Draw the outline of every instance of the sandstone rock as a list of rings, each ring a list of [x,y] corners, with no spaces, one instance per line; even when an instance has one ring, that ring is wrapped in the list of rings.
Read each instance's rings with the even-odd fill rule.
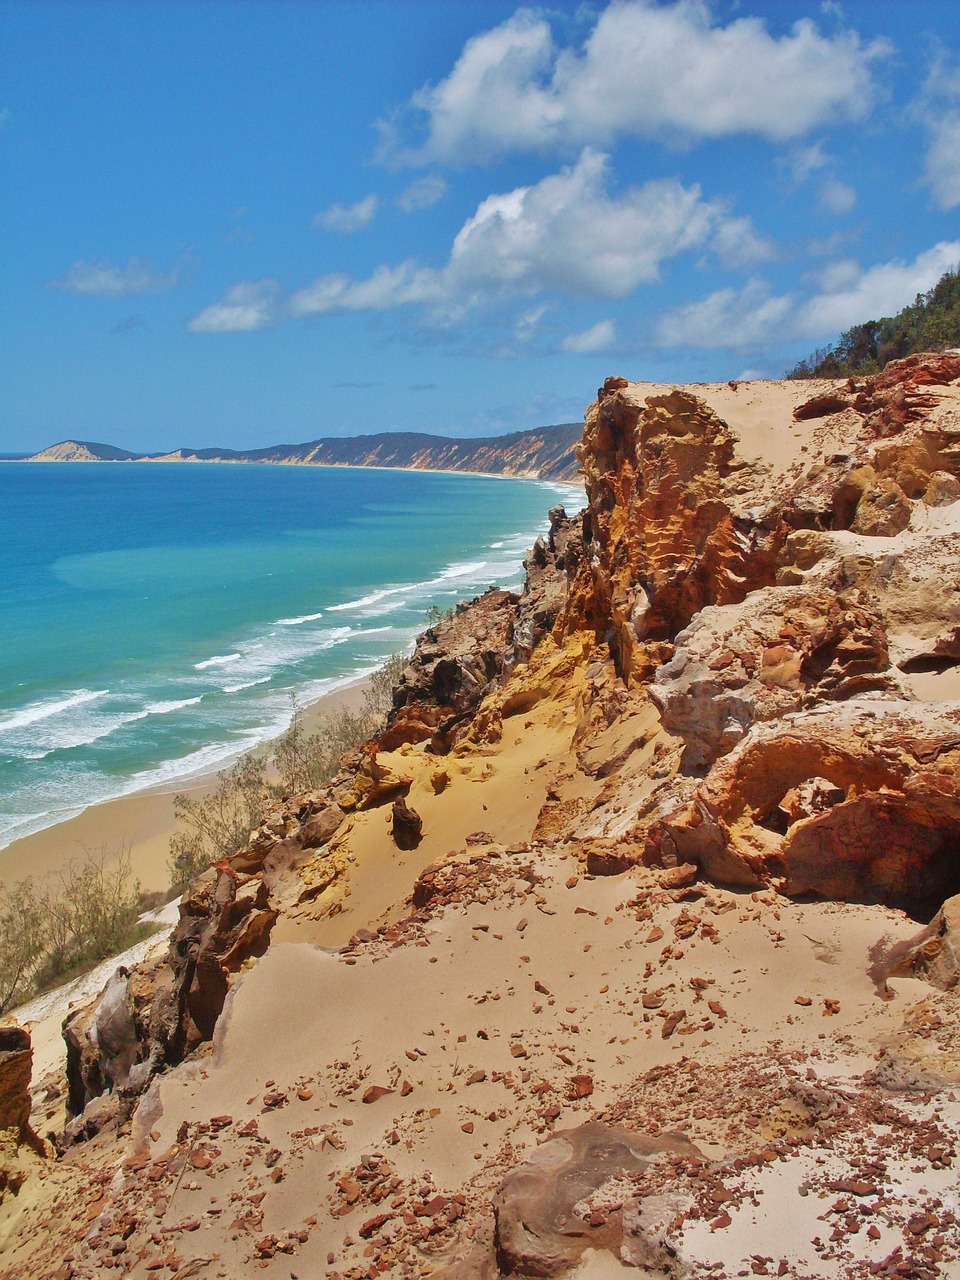
[[[343,811],[337,805],[326,805],[317,813],[308,818],[299,828],[299,842],[304,849],[313,849],[320,848],[328,842],[340,827],[344,819]]]
[[[582,535],[590,554],[582,557],[559,622],[564,633],[589,626],[608,640],[620,675],[630,681],[648,670],[651,654],[640,643],[668,640],[705,605],[741,600],[749,590],[773,581],[775,552],[780,535],[776,520],[772,527],[737,510],[738,503],[725,493],[724,482],[736,469],[733,435],[717,414],[693,394],[678,390],[637,401],[622,379],[608,379],[587,415],[583,442],[577,453],[583,464],[588,500]]]
[[[540,639],[552,629],[563,606],[569,582],[575,574],[583,553],[583,517],[569,518],[561,505],[548,512],[550,527],[547,539],[539,538],[524,561],[525,579],[523,591],[517,606],[514,626],[512,663],[528,662]]]
[[[13,1130],[18,1137],[26,1133],[28,1127],[31,1107],[30,1086],[33,1053],[29,1033],[15,1024],[7,1023],[0,1026],[0,1131]]]
[[[503,1181],[494,1199],[497,1259],[502,1273],[535,1276],[558,1276],[575,1267],[587,1246],[620,1248],[623,1233],[617,1223],[589,1232],[584,1221],[575,1216],[573,1207],[608,1180],[623,1174],[640,1173],[650,1161],[666,1154],[700,1158],[700,1151],[680,1135],[652,1137],[598,1122],[592,1122],[553,1135]]]
[[[405,850],[415,849],[420,843],[422,839],[422,820],[419,814],[401,799],[393,803],[391,816],[392,826],[392,837],[398,849]]]
[[[218,864],[200,880],[191,885],[180,904],[180,921],[171,936],[168,958],[175,981],[154,1028],[164,1046],[164,1059],[175,1063],[203,1041],[210,1039],[227,995],[229,974],[236,971],[246,959],[264,954],[278,912],[269,903],[269,891],[261,878],[241,879],[231,868]]]
[[[649,696],[660,711],[664,727],[685,740],[684,767],[687,772],[701,771],[733,748],[754,723],[774,720],[815,701],[848,699],[856,693],[897,689],[897,681],[890,667],[887,635],[882,621],[880,604],[865,590],[835,591],[823,586],[769,587],[752,593],[743,603],[722,607],[706,607],[676,639],[673,659],[659,668]]]
[[[896,952],[886,970],[886,976],[905,975],[920,977],[943,990],[955,988],[960,980],[960,896],[955,895],[945,902],[929,924],[910,942]]]
[[[603,876],[619,875],[642,861],[643,846],[626,840],[621,841],[596,837],[578,843],[578,851],[585,860],[588,874]]]
[[[376,740],[383,749],[394,749],[402,743],[431,740],[436,750],[447,751],[457,737],[457,728],[468,720],[493,682],[501,678],[512,653],[514,618],[518,597],[513,593],[492,589],[466,605],[458,605],[453,617],[441,620],[418,638],[416,649],[393,693],[393,707],[386,730]]]
[[[954,703],[934,707],[908,702],[862,700],[798,715],[780,724],[756,727],[735,750],[718,762],[685,802],[672,801],[650,828],[650,847],[669,852],[674,861],[698,861],[708,876],[720,882],[752,887],[769,884],[788,894],[814,893],[827,898],[854,901],[879,901],[921,912],[956,888],[960,866],[960,709]],[[798,788],[832,801],[839,790],[845,798],[790,821],[783,800]]]
[[[362,810],[378,806],[409,790],[413,779],[409,776],[398,772],[379,759],[377,745],[371,742],[363,745],[358,753],[359,761],[352,783],[352,798],[355,808]]]

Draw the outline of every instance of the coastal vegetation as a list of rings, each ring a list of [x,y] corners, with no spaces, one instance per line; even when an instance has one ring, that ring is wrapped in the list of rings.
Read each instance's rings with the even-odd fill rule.
[[[945,273],[931,289],[917,296],[914,302],[893,316],[864,322],[845,331],[833,346],[817,350],[797,363],[785,376],[789,379],[828,378],[877,373],[891,361],[922,351],[942,350],[960,344],[960,268]]]
[[[369,678],[360,707],[355,711],[345,706],[321,715],[313,731],[309,733],[302,708],[294,702],[294,711],[289,728],[274,742],[271,753],[250,752],[240,757],[232,767],[219,773],[216,788],[197,799],[181,793],[173,801],[178,826],[170,842],[169,870],[173,887],[181,889],[214,862],[230,856],[245,846],[251,833],[260,825],[267,806],[284,796],[299,794],[324,784],[337,773],[342,756],[375,734],[383,723],[390,708],[392,691],[407,659],[395,653]]]
[[[108,957],[119,953],[151,933],[150,926],[139,922],[145,905],[138,882],[132,879],[130,851],[125,845],[115,855],[104,846],[96,850],[84,850],[84,856],[39,885],[31,878],[0,890],[0,1013],[42,991],[59,984],[87,970]]]

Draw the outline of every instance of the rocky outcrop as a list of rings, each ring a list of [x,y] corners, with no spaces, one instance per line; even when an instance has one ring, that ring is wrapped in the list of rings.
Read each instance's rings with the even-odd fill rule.
[[[913,703],[861,700],[754,729],[735,750],[720,760],[684,802],[666,799],[663,813],[649,828],[647,856],[654,860],[697,862],[711,880],[754,888],[768,884],[789,895],[813,894],[845,901],[879,901],[921,912],[936,906],[957,884],[960,872],[960,710],[955,704],[934,708]]]
[[[579,448],[588,500],[582,532],[585,548],[560,621],[564,632],[590,625],[599,637],[608,639],[620,677],[628,682],[644,677],[665,654],[664,646],[703,606],[742,600],[749,590],[773,582],[776,552],[781,534],[779,522],[739,508],[731,481],[743,464],[736,459],[733,435],[718,414],[695,394],[679,390],[638,401],[622,378],[608,378],[587,415],[583,441]]]
[[[496,1256],[501,1274],[546,1277],[563,1275],[574,1268],[587,1248],[606,1248],[617,1254],[622,1249],[631,1266],[666,1268],[660,1274],[677,1274],[668,1241],[643,1231],[641,1204],[635,1203],[621,1215],[590,1210],[590,1199],[606,1184],[641,1173],[653,1162],[668,1157],[702,1158],[699,1150],[680,1135],[648,1136],[594,1121],[553,1135],[504,1180],[494,1198]]]
[[[667,729],[685,739],[684,769],[699,772],[738,743],[753,724],[768,722],[818,702],[842,701],[860,693],[900,690],[893,672],[889,669],[888,639],[876,600],[860,590],[834,592],[826,588],[784,587],[756,590],[741,606],[705,607],[688,627],[677,635],[673,659],[659,668],[649,691]]]
[[[165,958],[130,971],[119,968],[96,999],[72,1011],[62,1026],[66,1045],[67,1113],[75,1119],[66,1133],[69,1139],[87,1139],[113,1120],[127,1116],[154,1074],[183,1060],[212,1036],[232,979],[248,961],[265,953],[277,915],[264,877],[239,874],[230,864],[216,864],[192,883],[180,902],[180,920],[172,933]]]
[[[262,877],[242,877],[228,865],[217,864],[191,884],[180,905],[180,921],[171,935],[168,960],[174,978],[168,996],[154,1008],[151,1031],[167,1062],[179,1062],[202,1042],[211,1039],[232,978],[247,961],[263,954],[269,943],[270,933],[279,913],[271,903],[268,889]]]
[[[513,630],[513,651],[512,663],[528,661],[543,636],[552,630],[565,602],[568,588],[583,555],[583,522],[581,517],[569,518],[561,505],[549,511],[550,528],[546,538],[539,537],[524,561],[525,579],[523,591],[516,608],[516,617]]]
[[[434,750],[443,753],[455,743],[490,688],[504,676],[512,656],[517,595],[494,588],[468,604],[458,605],[452,616],[440,620],[420,636],[413,655],[393,693],[393,708],[385,731],[375,740],[379,748],[391,751],[403,743],[430,740]]]
[[[17,1138],[27,1132],[31,1108],[30,1087],[32,1064],[32,1050],[30,1036],[27,1031],[13,1024],[0,1025],[0,1131],[13,1130]]]

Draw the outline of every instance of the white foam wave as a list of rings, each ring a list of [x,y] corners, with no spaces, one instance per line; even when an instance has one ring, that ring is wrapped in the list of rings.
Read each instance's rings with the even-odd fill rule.
[[[396,585],[379,589],[359,598],[328,607],[328,612],[352,611],[359,612],[363,616],[377,616],[403,608],[407,597],[426,594],[457,581],[481,581],[483,575],[491,570],[491,563],[485,559],[478,561],[456,562],[445,567],[435,577],[417,582]],[[377,609],[373,607],[392,597],[398,597],[388,605]]]
[[[256,686],[269,682],[271,677],[269,675],[236,684],[226,685],[222,686],[222,692],[229,694],[235,693]]]
[[[217,655],[193,665],[195,670],[203,670],[212,667],[225,665],[242,659],[242,654],[238,652],[234,652],[226,655]]]
[[[142,713],[143,717],[154,715],[164,715],[201,702],[203,694],[188,698],[179,700],[160,701],[147,704]]]
[[[352,601],[345,602],[337,605],[329,606],[328,612],[337,612],[368,607],[392,595],[412,589],[410,586],[398,586],[378,590]]]
[[[287,627],[298,626],[321,619],[324,615],[321,611],[316,613],[289,618],[283,618],[276,620],[275,625]]]
[[[0,720],[0,733],[25,727],[37,723],[71,709],[107,695],[108,690],[79,690],[69,696],[54,700],[30,704]]]

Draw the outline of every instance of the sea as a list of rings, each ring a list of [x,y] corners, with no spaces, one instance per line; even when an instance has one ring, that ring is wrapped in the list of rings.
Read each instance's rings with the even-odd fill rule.
[[[0,847],[73,816],[93,804],[151,788],[171,788],[224,768],[242,753],[284,731],[295,709],[374,671],[392,653],[412,651],[414,639],[429,623],[431,606],[445,609],[492,586],[520,587],[523,555],[547,525],[546,512],[559,502],[578,510],[583,491],[564,484],[448,473],[266,465],[113,463],[56,464],[0,463]]]

